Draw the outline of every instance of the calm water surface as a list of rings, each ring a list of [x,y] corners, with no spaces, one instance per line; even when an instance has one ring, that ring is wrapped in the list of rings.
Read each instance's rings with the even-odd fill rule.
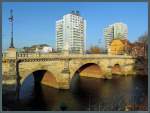
[[[61,90],[49,87],[42,85],[34,85],[34,81],[32,76],[29,76],[23,85],[20,90],[20,100],[16,101],[14,92],[10,90],[3,90],[3,110],[43,110],[55,110],[53,111],[62,110],[84,110],[88,111],[89,110],[104,111],[117,110],[121,111],[125,110],[127,105],[136,105],[145,106],[145,111],[147,108],[147,104],[148,86],[147,77],[142,77],[138,76],[134,77],[129,76],[127,77],[119,77],[109,80],[90,78],[81,77],[76,79],[75,81],[72,81],[71,88],[70,90]],[[132,110],[140,110],[144,108],[142,108],[135,108]],[[8,86],[4,88],[11,89]]]

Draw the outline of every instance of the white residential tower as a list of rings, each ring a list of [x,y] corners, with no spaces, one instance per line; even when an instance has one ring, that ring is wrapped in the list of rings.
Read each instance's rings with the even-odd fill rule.
[[[114,24],[107,26],[109,27],[104,28],[104,34],[106,46],[107,51],[108,50],[110,43],[112,40],[117,38],[124,39],[128,39],[128,28],[126,24],[119,22],[118,23],[114,23]]]
[[[80,16],[79,11],[72,11],[72,12],[63,16],[63,18],[57,21],[56,22],[56,48],[58,52],[62,52],[66,51],[70,53],[84,53],[86,49],[86,20],[82,17]]]

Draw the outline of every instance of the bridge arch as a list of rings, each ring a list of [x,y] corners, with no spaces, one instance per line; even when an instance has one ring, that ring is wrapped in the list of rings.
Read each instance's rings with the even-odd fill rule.
[[[51,87],[58,88],[59,88],[58,81],[55,76],[51,71],[44,69],[35,69],[31,71],[30,71],[25,75],[21,77],[20,84],[22,85],[26,79],[30,76],[33,76],[34,78],[34,84],[36,84],[40,83]]]
[[[87,63],[80,65],[80,67],[75,70],[74,71],[72,75],[73,78],[76,74],[79,74],[81,76],[90,77],[94,77],[99,78],[103,77],[103,71],[100,65],[96,63]]]
[[[122,66],[118,63],[117,63],[113,65],[111,69],[111,73],[114,74],[123,74],[123,70]]]

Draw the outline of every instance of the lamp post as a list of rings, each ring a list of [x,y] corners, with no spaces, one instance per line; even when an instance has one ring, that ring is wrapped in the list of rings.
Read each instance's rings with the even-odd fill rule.
[[[13,37],[13,20],[14,22],[13,14],[13,10],[11,8],[10,13],[9,21],[11,24],[11,38],[10,47],[8,48],[14,48]]]

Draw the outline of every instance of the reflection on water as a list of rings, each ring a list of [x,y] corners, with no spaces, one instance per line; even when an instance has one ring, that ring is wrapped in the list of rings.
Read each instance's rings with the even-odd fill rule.
[[[12,100],[11,99],[11,103],[8,104],[10,101],[7,97],[14,94],[6,94],[8,93],[3,94],[3,109],[6,110],[55,110],[53,111],[62,110],[99,110],[104,111],[104,110],[108,111],[109,110],[125,110],[127,105],[147,105],[147,95],[148,91],[147,81],[147,77],[138,77],[140,76],[134,77],[129,76],[127,77],[123,77],[115,78],[111,80],[98,79],[92,78],[88,78],[76,76],[77,78],[74,79],[71,84],[71,89],[69,90],[61,90],[53,88],[48,87],[43,85],[34,85],[33,78],[31,75],[25,82],[22,86],[20,92],[20,101],[15,102],[17,101]],[[139,108],[137,108],[133,110],[139,110]]]

